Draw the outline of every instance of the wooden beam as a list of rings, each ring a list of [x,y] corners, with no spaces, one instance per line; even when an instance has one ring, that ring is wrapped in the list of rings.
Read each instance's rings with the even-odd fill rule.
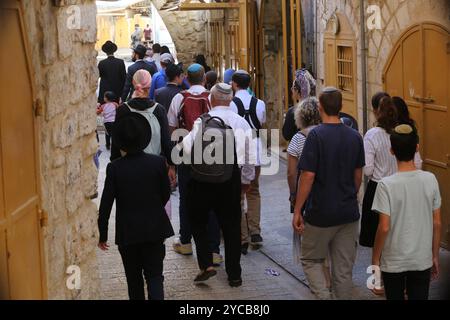
[[[289,98],[290,90],[289,77],[288,50],[289,50],[288,45],[288,30],[289,26],[287,24],[287,0],[282,0],[282,15],[283,37],[283,62],[284,84],[285,82],[284,91],[284,110],[287,111],[289,107]]]
[[[187,2],[185,3],[181,3],[180,7],[179,8],[180,11],[186,11],[205,10],[230,10],[239,9],[240,5],[239,3],[195,3]]]
[[[239,0],[239,5],[240,9],[239,12],[239,29],[240,33],[239,38],[239,69],[250,71],[249,68],[249,59],[248,52],[249,44],[248,21],[249,20],[248,13],[248,0]]]
[[[256,13],[257,19],[257,36],[256,34],[257,42],[256,40],[258,46],[256,50],[257,50],[256,55],[256,70],[255,89],[257,95],[259,99],[264,99],[264,76],[263,72],[264,68],[263,64],[264,42],[264,19],[265,1],[261,1],[260,11]]]
[[[290,50],[292,69],[292,73],[293,71],[294,73],[297,68],[297,59],[296,61],[297,55],[297,37],[296,39],[297,31],[295,9],[296,4],[296,0],[290,0],[289,8],[290,18]]]
[[[297,46],[296,50],[297,56],[297,69],[301,69],[302,65],[302,53],[303,55],[302,46],[302,4],[301,0],[297,0],[295,5],[296,11],[296,42]]]

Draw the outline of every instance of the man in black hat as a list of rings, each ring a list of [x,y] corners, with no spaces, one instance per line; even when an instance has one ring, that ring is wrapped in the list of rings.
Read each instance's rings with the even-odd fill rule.
[[[126,76],[126,70],[124,61],[120,59],[114,57],[114,54],[117,50],[117,45],[110,41],[107,41],[102,47],[102,51],[107,54],[107,58],[101,61],[98,65],[100,81],[100,85],[98,98],[98,102],[103,105],[104,101],[104,93],[110,91],[115,93],[116,97],[122,97],[122,91],[124,87]]]
[[[98,225],[100,236],[98,247],[105,251],[109,249],[108,240],[108,223],[114,201],[116,201],[116,229],[115,242],[119,248],[123,263],[127,280],[129,297],[132,300],[145,300],[144,277],[147,284],[148,298],[154,300],[164,300],[163,275],[163,262],[165,255],[165,240],[175,234],[164,207],[169,200],[171,191],[165,159],[159,156],[143,153],[144,148],[151,142],[151,131],[150,124],[144,116],[134,112],[130,112],[116,121],[114,128],[114,134],[115,142],[125,156],[108,164],[105,183],[99,211]]]
[[[132,56],[132,61],[135,63],[129,67],[124,88],[123,87],[123,92],[121,96],[122,98],[122,102],[126,102],[132,95],[134,91],[132,80],[134,75],[137,71],[142,69],[146,70],[153,76],[158,70],[154,62],[150,62],[144,61],[145,55],[146,57],[147,48],[140,44],[134,48]]]

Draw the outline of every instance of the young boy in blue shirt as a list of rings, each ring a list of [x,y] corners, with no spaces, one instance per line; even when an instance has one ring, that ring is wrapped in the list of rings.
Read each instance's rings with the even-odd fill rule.
[[[408,125],[401,125],[396,127],[390,138],[391,142],[391,152],[395,155],[398,165],[398,173],[381,180],[377,187],[372,209],[379,213],[379,222],[373,251],[372,264],[380,267],[384,284],[386,297],[389,300],[405,300],[405,293],[409,300],[428,300],[430,280],[439,276],[439,255],[441,224],[441,215],[440,211],[441,201],[438,183],[435,176],[431,173],[416,169],[414,162],[414,156],[418,148],[418,132]]]

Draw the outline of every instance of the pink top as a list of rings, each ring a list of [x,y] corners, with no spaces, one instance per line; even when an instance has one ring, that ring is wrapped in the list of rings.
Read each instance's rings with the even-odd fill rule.
[[[108,123],[116,121],[115,120],[117,105],[118,107],[117,103],[111,102],[110,103],[106,103],[103,105],[102,106],[102,114],[104,119],[104,123]]]

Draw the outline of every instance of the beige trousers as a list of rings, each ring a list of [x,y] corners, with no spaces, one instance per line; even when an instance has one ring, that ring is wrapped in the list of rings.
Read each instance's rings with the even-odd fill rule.
[[[346,300],[350,299],[353,286],[352,277],[352,272],[356,257],[358,232],[359,222],[352,223],[339,226],[326,228],[319,228],[306,223],[301,245],[301,258],[303,269],[310,286],[311,291],[320,299],[339,299]],[[327,287],[327,283],[324,271],[324,264],[327,257],[330,257],[331,271],[331,281],[332,293]]]
[[[259,188],[259,180],[261,169],[261,167],[255,167],[255,179],[251,183],[249,191],[241,197],[242,216],[241,225],[241,243],[249,243],[251,235],[256,235],[261,233],[260,221],[261,211],[261,200]],[[245,199],[247,203],[247,210],[245,210]]]

